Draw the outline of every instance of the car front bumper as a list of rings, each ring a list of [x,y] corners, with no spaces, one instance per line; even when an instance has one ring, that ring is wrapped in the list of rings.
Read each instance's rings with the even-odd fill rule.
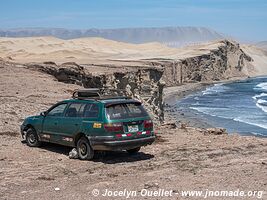
[[[116,151],[133,149],[139,147],[143,146],[150,145],[155,141],[155,136],[150,136],[148,137],[136,138],[132,139],[122,140],[102,140],[94,138],[89,138],[91,145],[94,150],[105,150]]]

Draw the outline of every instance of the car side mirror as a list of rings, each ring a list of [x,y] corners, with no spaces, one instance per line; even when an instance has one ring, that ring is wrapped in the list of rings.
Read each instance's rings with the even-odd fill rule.
[[[42,112],[39,114],[42,116],[46,116],[47,111],[46,113],[46,111]]]

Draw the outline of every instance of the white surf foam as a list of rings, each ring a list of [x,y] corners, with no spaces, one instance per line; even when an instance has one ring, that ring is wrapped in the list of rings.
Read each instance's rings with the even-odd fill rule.
[[[267,101],[262,99],[258,99],[257,102],[259,104],[266,104],[267,106]]]
[[[235,121],[240,122],[251,125],[266,129],[267,129],[267,124],[263,123],[262,124],[254,119],[247,118],[243,116],[234,118],[236,117],[229,115],[229,112],[225,112],[225,111],[229,111],[229,109],[223,108],[216,108],[216,115],[214,112],[213,114],[214,108],[204,107],[189,107],[192,109],[197,110],[197,111],[205,114],[210,116],[223,118],[226,119],[234,120]],[[267,101],[263,100],[262,102],[267,103]],[[222,113],[223,114],[218,114],[218,113]]]
[[[225,108],[219,108],[203,107],[190,107],[188,108],[193,109],[197,111],[205,114],[208,115],[215,117],[218,117],[228,119],[234,119],[229,115],[228,114],[222,115],[217,114],[219,113],[227,113],[224,111],[229,111],[229,109]]]
[[[255,100],[256,100],[262,97],[266,97],[267,95],[267,93],[261,93],[261,94],[253,96],[252,98]]]
[[[265,100],[260,99],[258,100],[257,101],[256,106],[262,110],[263,112],[267,113],[267,101]]]
[[[257,126],[262,128],[267,129],[267,125],[258,123],[259,122],[253,122],[249,119],[243,118],[235,118],[232,120],[236,121],[252,125]]]
[[[266,137],[266,135],[260,133],[254,132],[252,132],[250,133],[256,136],[261,136]]]
[[[214,86],[206,88],[207,89],[202,92],[202,95],[206,95],[218,93],[225,91],[228,87],[227,88],[224,84],[223,86],[223,83],[217,83],[219,84],[215,84]]]
[[[267,92],[267,82],[263,82],[258,84],[254,87],[254,90],[259,90],[265,92]]]

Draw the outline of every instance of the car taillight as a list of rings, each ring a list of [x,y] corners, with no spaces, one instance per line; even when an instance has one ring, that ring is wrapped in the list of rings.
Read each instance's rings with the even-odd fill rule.
[[[152,120],[145,120],[144,123],[144,128],[153,128],[153,124]]]
[[[130,133],[126,134],[116,134],[117,139],[118,138],[127,137],[131,137],[133,135]]]
[[[118,138],[122,138],[122,134],[116,134],[117,139]]]
[[[122,123],[106,123],[108,124],[104,124],[104,126],[105,130],[110,132],[123,131],[123,128]]]

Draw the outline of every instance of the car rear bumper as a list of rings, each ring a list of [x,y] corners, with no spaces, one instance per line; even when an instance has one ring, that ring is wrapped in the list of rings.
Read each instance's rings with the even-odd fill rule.
[[[124,140],[113,140],[99,141],[101,140],[91,138],[89,139],[92,147],[95,150],[108,150],[112,151],[127,150],[132,149],[143,146],[150,145],[155,141],[155,136],[148,136],[150,137],[145,137],[132,139]]]

